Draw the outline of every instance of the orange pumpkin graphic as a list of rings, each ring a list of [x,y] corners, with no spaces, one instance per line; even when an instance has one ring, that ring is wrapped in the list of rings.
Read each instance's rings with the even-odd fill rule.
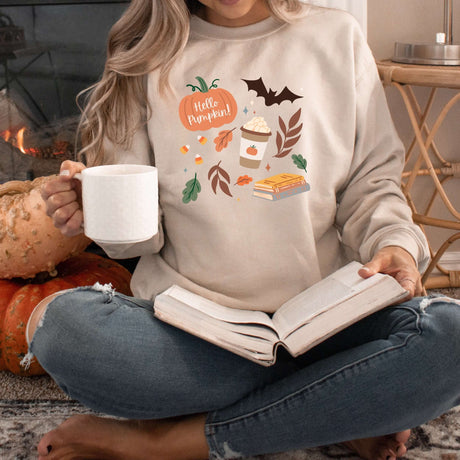
[[[195,131],[204,131],[214,127],[218,127],[231,122],[235,119],[237,112],[237,104],[234,98],[230,92],[222,88],[218,88],[216,83],[219,79],[215,79],[209,87],[201,76],[196,78],[200,86],[196,86],[189,84],[186,86],[192,88],[193,94],[184,97],[181,101],[179,107],[179,114],[181,122],[188,130]]]

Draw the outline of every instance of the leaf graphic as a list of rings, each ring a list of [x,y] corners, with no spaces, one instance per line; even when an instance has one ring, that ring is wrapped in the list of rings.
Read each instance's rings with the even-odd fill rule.
[[[307,172],[307,168],[306,170],[307,164],[307,160],[301,155],[300,154],[298,155],[293,154],[292,157],[294,163],[298,168],[303,170],[306,172]]]
[[[232,197],[232,195],[230,191],[229,187],[227,183],[221,181],[219,184],[222,191],[227,195],[231,197]]]
[[[279,117],[279,125],[281,130],[284,135],[288,134],[287,133],[287,129],[285,124],[281,117]]]
[[[195,177],[187,182],[185,188],[182,192],[183,196],[182,201],[186,204],[190,202],[191,201],[196,201],[198,197],[198,195],[201,191],[201,185],[197,178],[197,174],[195,174]]]
[[[279,152],[281,150],[283,143],[283,139],[280,133],[278,132],[277,131],[276,140],[276,144]]]
[[[219,171],[220,175],[224,178],[227,183],[230,183],[230,177],[229,175],[224,169],[220,168]]]
[[[292,149],[288,149],[283,151],[283,158],[284,157],[288,155],[290,152],[291,154]],[[278,158],[282,158],[282,157],[278,157]]]
[[[221,152],[224,148],[226,148],[233,138],[233,134],[231,133],[237,128],[234,128],[230,130],[224,130],[219,132],[217,137],[214,139],[214,143],[216,144],[215,148],[217,152]]]
[[[301,113],[301,109],[299,109],[291,118],[289,122],[289,129],[292,129],[298,122],[300,118]]]
[[[249,184],[251,181],[252,183],[253,178],[247,175],[243,175],[245,176],[240,176],[237,181],[234,185],[236,185],[243,186]]]
[[[290,136],[295,136],[300,133],[301,129],[302,131],[303,123],[301,123],[298,127],[291,130],[290,131]]]
[[[211,168],[210,169],[208,173],[208,179],[210,180],[212,175],[219,169],[219,167],[220,161],[219,164],[216,165]]]
[[[211,185],[212,189],[215,194],[217,193],[217,186],[219,181],[219,177],[217,173],[213,178],[211,182]]]
[[[300,135],[296,137],[288,139],[284,144],[284,149],[292,147],[297,143],[301,136]]]
[[[219,163],[211,168],[208,173],[208,179],[211,180],[211,186],[214,193],[217,194],[217,187],[219,186],[222,192],[231,197],[232,195],[229,188],[230,178],[229,174],[222,168],[220,166],[220,160]]]
[[[273,156],[276,158],[283,158],[287,156],[292,150],[294,146],[299,140],[301,136],[300,132],[302,131],[303,123],[298,124],[300,120],[301,110],[300,108],[290,119],[288,124],[288,128],[286,128],[286,123],[279,116],[280,131],[277,131],[276,142],[278,151],[276,155]]]

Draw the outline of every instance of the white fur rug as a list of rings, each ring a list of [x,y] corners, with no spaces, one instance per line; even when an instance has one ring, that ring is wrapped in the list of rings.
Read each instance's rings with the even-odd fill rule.
[[[39,400],[33,401],[11,400],[0,400],[0,460],[31,460],[36,458],[36,446],[39,440],[44,434],[58,425],[72,415],[91,412],[75,402],[59,400]],[[460,460],[460,406],[435,420],[414,430],[409,442],[409,449],[404,459],[409,460]],[[295,451],[284,453],[253,457],[249,460],[320,460],[341,459],[358,460],[358,458],[345,449],[339,446],[329,446],[315,449]]]

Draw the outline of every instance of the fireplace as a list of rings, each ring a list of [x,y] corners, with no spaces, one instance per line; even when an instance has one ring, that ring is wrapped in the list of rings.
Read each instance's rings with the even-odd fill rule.
[[[130,0],[85,0],[81,1],[59,0],[0,0],[0,184],[13,180],[30,180],[36,177],[57,173],[63,159],[75,159],[75,136],[80,112],[76,100],[77,94],[98,80],[103,68],[108,30],[126,8]]]

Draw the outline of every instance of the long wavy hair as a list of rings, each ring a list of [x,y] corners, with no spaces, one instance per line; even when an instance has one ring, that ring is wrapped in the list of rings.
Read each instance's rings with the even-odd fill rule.
[[[114,25],[109,33],[107,49],[107,57],[103,74],[100,81],[81,93],[78,98],[84,96],[83,107],[78,132],[81,147],[78,157],[88,165],[96,165],[111,162],[110,149],[104,150],[104,139],[129,150],[134,132],[149,119],[152,109],[146,102],[145,75],[156,69],[159,73],[160,96],[164,96],[170,90],[168,75],[177,57],[181,54],[188,40],[190,25],[190,16],[199,12],[203,5],[197,0],[132,0],[124,14]],[[273,16],[282,22],[290,22],[293,16],[301,7],[300,0],[265,0]]]

